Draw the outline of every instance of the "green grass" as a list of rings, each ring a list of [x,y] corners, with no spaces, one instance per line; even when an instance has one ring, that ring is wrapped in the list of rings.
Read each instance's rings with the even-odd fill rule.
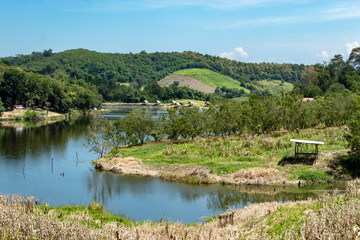
[[[304,216],[305,216],[304,212],[310,209],[313,210],[320,208],[318,204],[302,204],[304,205],[299,205],[291,207],[281,207],[269,216],[267,218],[267,224],[268,228],[266,232],[271,238],[281,239],[285,239],[284,233],[291,231],[294,231],[300,233],[300,229],[304,222]]]
[[[251,92],[248,89],[241,87],[239,82],[236,80],[232,78],[215,72],[207,69],[192,68],[190,69],[186,69],[177,71],[172,73],[172,74],[189,76],[190,77],[194,78],[204,83],[213,87],[225,87],[231,89],[235,88],[238,89],[242,89],[247,93]]]
[[[281,81],[279,80],[272,80],[270,81],[265,80],[261,81],[258,81],[254,84],[262,90],[268,90],[272,96],[277,96],[281,95],[282,92],[286,93],[291,91],[293,88],[293,84],[285,82],[281,83]]]
[[[331,180],[331,176],[326,173],[328,160],[324,159],[319,163],[315,165],[308,165],[301,163],[295,164],[291,164],[285,160],[293,156],[294,146],[289,140],[293,138],[298,139],[310,139],[316,141],[325,141],[325,145],[321,146],[319,151],[330,151],[346,149],[345,145],[344,132],[342,128],[334,128],[330,129],[316,129],[303,130],[299,133],[278,134],[274,133],[268,135],[252,136],[247,135],[226,137],[226,138],[217,137],[201,138],[197,138],[192,141],[187,141],[181,140],[177,142],[170,141],[154,142],[150,142],[140,146],[135,146],[118,148],[118,152],[114,150],[108,156],[113,156],[119,153],[126,157],[132,157],[140,159],[146,164],[156,167],[167,167],[174,168],[180,165],[197,165],[209,169],[211,173],[219,175],[232,173],[244,169],[261,168],[273,168],[285,173],[289,176],[289,180],[318,181],[324,181]]]
[[[93,228],[100,228],[101,224],[105,224],[110,222],[114,222],[118,224],[123,224],[127,226],[131,226],[134,224],[141,224],[136,222],[129,220],[122,216],[114,215],[106,211],[104,206],[97,202],[93,202],[88,206],[60,206],[56,207],[40,206],[38,208],[39,210],[44,211],[44,213],[52,212],[57,215],[57,217],[61,220],[71,219],[71,216],[76,215],[82,214],[86,214],[90,217],[89,221],[80,220],[82,224],[86,225]]]

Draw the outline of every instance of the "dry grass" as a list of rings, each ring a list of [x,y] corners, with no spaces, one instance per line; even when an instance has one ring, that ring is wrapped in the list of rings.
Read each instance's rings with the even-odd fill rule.
[[[32,198],[26,198],[15,196],[0,196],[0,239],[7,239],[195,239],[297,239],[360,239],[359,227],[360,223],[360,180],[349,182],[346,193],[342,195],[338,193],[324,196],[319,200],[310,200],[284,203],[270,202],[250,205],[240,210],[233,210],[221,215],[221,223],[218,217],[207,223],[198,223],[187,225],[165,222],[157,223],[147,222],[130,226],[113,222],[101,224],[99,228],[93,228],[87,224],[79,224],[92,220],[86,211],[79,212],[61,220],[55,212],[43,210],[37,207]]]

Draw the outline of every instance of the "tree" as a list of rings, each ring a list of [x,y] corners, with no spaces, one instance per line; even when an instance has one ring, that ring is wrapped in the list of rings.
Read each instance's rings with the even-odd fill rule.
[[[11,68],[5,71],[3,77],[0,88],[0,95],[4,104],[5,107],[11,107],[18,104],[23,104],[25,99],[24,92],[25,87],[26,77],[25,73],[16,69]]]
[[[124,129],[128,140],[132,140],[130,139],[135,138],[142,144],[145,142],[145,138],[150,135],[153,130],[155,126],[155,120],[153,119],[153,115],[147,112],[143,109],[136,109],[130,113],[123,119]],[[134,141],[129,141],[132,142],[134,145]]]
[[[1,117],[4,111],[5,113],[6,109],[3,105],[2,101],[0,99],[0,115]]]
[[[99,116],[95,116],[88,128],[85,137],[86,140],[85,145],[86,146],[92,151],[99,154],[101,158],[102,157],[104,153],[105,153],[110,150],[113,146],[113,139],[112,130],[112,123],[108,121],[103,117]]]
[[[314,67],[315,66],[308,66],[310,67],[306,67],[301,73],[301,81],[303,85],[307,85],[306,86],[311,84],[317,80],[317,77],[318,75]]]
[[[115,121],[112,125],[112,138],[111,138],[113,145],[116,149],[121,145],[126,144],[125,128],[125,124],[124,123],[123,118],[118,119],[120,120]]]
[[[348,62],[349,62],[351,66],[353,66],[356,71],[360,74],[360,47],[358,48],[354,48],[351,53],[349,57]]]
[[[358,111],[354,113],[351,119],[348,124],[348,125],[350,132],[350,133],[346,135],[346,139],[351,150],[351,153],[354,155],[360,156],[360,111]]]

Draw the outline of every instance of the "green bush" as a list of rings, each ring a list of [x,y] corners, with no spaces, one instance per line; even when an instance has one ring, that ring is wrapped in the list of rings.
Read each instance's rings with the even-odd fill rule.
[[[38,119],[40,115],[38,112],[34,111],[26,111],[24,115],[23,114],[23,119],[26,121],[33,121],[38,120]]]

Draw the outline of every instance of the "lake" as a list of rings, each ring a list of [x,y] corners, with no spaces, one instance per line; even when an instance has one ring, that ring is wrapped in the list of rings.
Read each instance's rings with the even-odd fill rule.
[[[230,209],[242,208],[252,203],[268,201],[276,201],[281,202],[304,199],[315,196],[311,189],[330,189],[332,186],[319,186],[278,188],[254,186],[244,186],[236,190],[234,186],[210,185],[192,185],[165,181],[155,178],[117,175],[110,173],[96,171],[90,162],[99,156],[91,152],[83,145],[85,132],[89,122],[89,117],[84,117],[75,121],[69,122],[60,122],[38,127],[0,127],[0,194],[14,194],[30,196],[34,196],[42,202],[48,202],[51,206],[86,205],[93,201],[97,201],[105,205],[110,212],[122,215],[137,221],[150,220],[157,221],[161,219],[186,223],[202,221],[206,217],[212,216]],[[103,115],[110,120],[125,116],[128,112],[113,112]],[[155,114],[164,114],[163,110],[154,110]]]

